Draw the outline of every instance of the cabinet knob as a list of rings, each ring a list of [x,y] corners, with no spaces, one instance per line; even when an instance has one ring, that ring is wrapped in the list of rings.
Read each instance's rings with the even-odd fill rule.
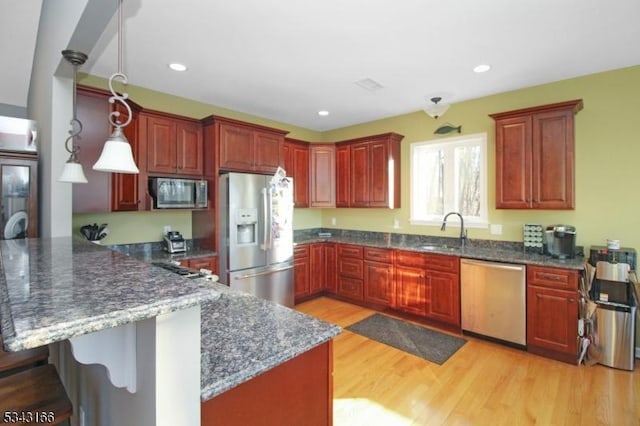
[[[574,303],[575,301],[575,299],[574,298],[570,298],[569,301],[570,303]]]

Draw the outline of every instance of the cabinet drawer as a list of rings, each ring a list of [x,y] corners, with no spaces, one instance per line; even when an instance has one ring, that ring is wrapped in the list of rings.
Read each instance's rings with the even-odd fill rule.
[[[338,257],[349,257],[363,259],[363,247],[361,246],[346,244],[338,244]]]
[[[425,268],[427,265],[427,260],[426,255],[416,252],[397,250],[395,254],[395,258],[396,264],[400,265],[416,267],[421,268]]]
[[[579,271],[566,269],[532,266],[527,266],[527,284],[568,290],[578,290],[578,279]]]
[[[363,279],[363,271],[364,267],[363,260],[359,259],[347,258],[340,258],[338,262],[338,275],[345,276],[354,278]]]
[[[428,269],[446,272],[454,273],[458,273],[459,269],[459,258],[455,256],[441,255],[430,254],[426,254],[425,257],[427,263],[426,268]]]
[[[385,263],[392,263],[393,256],[392,255],[392,250],[376,248],[366,247],[364,249],[364,259],[374,261]]]
[[[357,300],[363,300],[363,280],[345,277],[339,277],[338,282],[338,294],[342,296]]]
[[[309,246],[310,245],[306,244],[305,245],[301,245],[297,246],[294,247],[294,259],[299,258],[309,257]]]

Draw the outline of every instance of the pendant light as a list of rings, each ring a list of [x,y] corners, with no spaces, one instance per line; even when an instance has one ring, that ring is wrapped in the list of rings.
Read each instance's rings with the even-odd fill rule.
[[[429,104],[424,110],[428,115],[435,119],[436,119],[443,115],[448,110],[449,106],[448,104],[440,103],[442,99],[441,97],[433,97],[430,99],[433,104]]]
[[[61,175],[58,180],[61,182],[76,183],[88,183],[84,174],[82,165],[78,162],[77,155],[79,149],[74,143],[82,131],[83,127],[81,122],[77,119],[76,112],[76,90],[77,70],[79,66],[85,63],[87,59],[87,55],[81,52],[70,50],[61,51],[63,56],[73,67],[73,116],[70,122],[71,128],[69,131],[69,136],[65,141],[65,149],[70,153],[70,157],[65,164]],[[68,145],[71,141],[71,147]]]
[[[131,147],[122,129],[127,126],[132,120],[132,111],[126,100],[128,96],[127,92],[120,95],[114,90],[113,83],[116,78],[126,85],[128,80],[122,69],[123,55],[123,37],[122,32],[123,21],[122,0],[118,0],[118,71],[109,77],[109,88],[112,94],[108,102],[114,105],[116,101],[121,103],[127,110],[127,116],[124,122],[119,121],[120,113],[116,109],[109,114],[109,121],[114,128],[113,132],[104,145],[102,152],[98,160],[93,167],[95,171],[135,174],[139,173],[139,170],[135,163],[133,156]]]

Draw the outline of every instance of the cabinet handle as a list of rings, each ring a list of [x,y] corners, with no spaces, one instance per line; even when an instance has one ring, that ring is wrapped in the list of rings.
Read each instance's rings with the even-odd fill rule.
[[[575,301],[575,299],[574,298],[570,298],[569,301],[570,303],[574,303]]]
[[[540,278],[546,279],[554,281],[558,281],[562,279],[562,277],[554,274],[546,273],[539,273]]]

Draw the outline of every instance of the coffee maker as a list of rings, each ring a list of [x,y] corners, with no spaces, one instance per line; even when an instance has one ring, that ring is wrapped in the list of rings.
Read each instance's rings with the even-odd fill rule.
[[[575,227],[568,225],[551,225],[546,228],[546,252],[554,258],[563,259],[571,259],[575,257],[576,253],[576,231]]]

